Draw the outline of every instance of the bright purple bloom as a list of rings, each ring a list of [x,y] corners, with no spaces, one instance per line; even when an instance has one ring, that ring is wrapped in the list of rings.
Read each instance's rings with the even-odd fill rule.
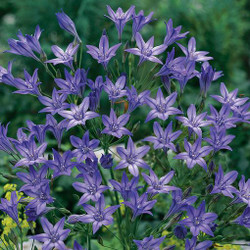
[[[133,240],[136,245],[138,249],[139,250],[149,249],[154,250],[160,250],[160,246],[161,244],[164,240],[166,236],[161,237],[159,238],[155,238],[151,235],[150,237],[147,237],[142,240]]]
[[[187,231],[186,227],[185,227],[181,225],[177,225],[174,229],[174,235],[179,239],[183,239],[181,240],[185,239],[186,235],[187,235]]]
[[[48,181],[50,180],[46,179],[46,176],[48,168],[47,166],[42,166],[37,172],[34,167],[35,166],[30,166],[29,168],[29,172],[27,173],[21,172],[17,172],[16,174],[18,178],[26,184],[21,187],[20,190],[25,192],[25,190],[33,189],[37,190],[38,189],[43,185],[46,185],[50,182]]]
[[[227,145],[236,137],[233,135],[226,135],[226,129],[219,129],[219,130],[214,127],[211,127],[210,130],[210,138],[205,138],[204,141],[206,141],[210,144],[212,149],[216,152],[222,149],[224,149],[232,151],[232,148],[229,146]]]
[[[202,140],[199,136],[198,139],[195,141],[193,145],[192,145],[188,142],[186,138],[184,140],[184,147],[186,151],[186,152],[181,153],[176,155],[174,158],[174,159],[178,159],[185,160],[188,168],[192,168],[197,164],[201,166],[206,172],[207,170],[207,166],[206,161],[202,158],[208,155],[212,150],[212,148],[208,146],[201,147]]]
[[[110,100],[113,102],[122,97],[126,95],[126,90],[124,90],[124,88],[126,84],[126,77],[123,75],[122,74],[117,80],[115,84],[114,85],[108,77],[106,77],[106,82],[104,86],[104,90],[108,95]]]
[[[107,9],[109,16],[104,15],[110,19],[114,22],[116,27],[118,31],[118,35],[119,39],[121,39],[123,30],[125,25],[128,21],[130,21],[135,9],[135,6],[132,6],[124,13],[122,9],[119,7],[116,12],[113,11],[109,5],[107,5]]]
[[[89,107],[89,98],[87,97],[85,97],[80,105],[78,106],[72,103],[70,107],[71,107],[71,109],[70,111],[64,110],[65,111],[60,111],[59,114],[63,117],[69,120],[68,127],[67,125],[67,130],[68,130],[73,127],[82,124],[80,125],[85,125],[86,121],[94,118],[99,116],[98,114],[92,111],[87,111]]]
[[[242,177],[239,183],[239,191],[237,190],[236,194],[237,198],[232,202],[235,203],[242,203],[240,202],[246,203],[250,208],[250,179],[248,179],[245,183],[245,177],[243,174]]]
[[[138,95],[135,87],[133,86],[131,86],[131,91],[127,86],[126,91],[127,100],[129,104],[128,108],[128,112],[132,112],[133,111],[138,107],[143,105],[144,103],[145,105],[145,98],[150,95],[150,91],[148,90],[146,90],[142,92]]]
[[[13,75],[11,73],[13,61],[9,61],[11,62],[8,62],[8,68],[6,69],[1,66],[0,67],[0,82],[2,82],[2,79],[3,75]]]
[[[114,164],[113,162],[113,158],[111,154],[109,152],[108,154],[104,154],[103,156],[103,153],[101,159],[100,157],[100,162],[101,166],[105,169],[109,169],[112,168],[113,164]]]
[[[40,217],[44,215],[55,208],[52,207],[45,207],[44,210],[40,211],[39,215],[37,212],[37,209],[36,204],[32,204],[30,207],[30,203],[28,207],[26,205],[25,209],[25,213],[27,217],[27,221],[35,221]]]
[[[159,193],[169,193],[170,191],[179,190],[180,190],[180,188],[172,186],[166,185],[167,184],[170,182],[173,177],[175,172],[173,171],[171,171],[167,174],[163,176],[159,179],[156,175],[152,169],[150,169],[150,176],[149,176],[144,173],[142,173],[142,175],[144,179],[149,186],[147,190],[147,193],[152,194],[152,196],[153,196]]]
[[[101,38],[99,44],[99,48],[96,47],[92,45],[86,45],[87,49],[88,49],[87,53],[89,53],[92,57],[98,61],[98,63],[101,63],[106,70],[107,68],[108,62],[110,61],[112,57],[114,57],[117,50],[121,45],[121,43],[115,45],[109,48],[109,43],[107,35],[105,30],[104,30]]]
[[[159,46],[155,47],[154,46],[154,36],[153,36],[145,43],[140,33],[136,32],[135,37],[136,43],[138,48],[132,48],[124,50],[127,52],[135,55],[140,56],[139,65],[143,62],[146,61],[151,61],[157,63],[163,64],[161,60],[154,56],[161,54],[166,50],[167,46],[163,44]]]
[[[149,167],[142,159],[147,153],[149,151],[150,147],[148,146],[144,146],[137,148],[135,146],[133,140],[129,136],[127,147],[127,149],[121,147],[117,147],[117,152],[122,159],[119,164],[114,168],[117,169],[122,169],[128,167],[129,172],[133,175],[138,177],[139,173],[138,167],[149,169]]]
[[[56,13],[56,18],[57,16],[58,22],[60,27],[65,30],[76,38],[79,43],[81,43],[81,40],[78,34],[74,23],[71,18],[67,15],[61,10],[61,12]]]
[[[28,128],[26,129],[30,132],[29,137],[30,138],[31,136],[35,136],[37,139],[40,145],[41,144],[45,142],[45,139],[46,133],[48,126],[45,124],[46,125],[42,124],[37,125],[32,122],[33,121],[28,120],[27,122],[26,120],[27,126]]]
[[[115,191],[119,192],[123,198],[125,200],[123,201],[128,201],[130,197],[131,192],[133,192],[137,191],[139,187],[138,186],[139,176],[135,177],[133,177],[129,182],[129,180],[125,172],[123,172],[122,178],[121,182],[119,182],[115,180],[109,180],[109,181],[112,185]]]
[[[221,193],[226,196],[233,198],[234,198],[233,194],[231,193],[236,193],[237,191],[237,189],[231,185],[236,179],[238,174],[237,171],[231,171],[224,175],[221,165],[219,167],[218,173],[215,173],[215,184],[211,193],[212,194],[217,193]]]
[[[70,138],[71,144],[77,149],[73,150],[73,152],[74,156],[78,158],[76,159],[80,162],[84,161],[85,159],[89,158],[93,160],[96,158],[94,151],[98,146],[100,142],[100,141],[96,139],[90,140],[89,137],[89,131],[86,131],[82,138],[82,139],[72,135]]]
[[[46,107],[39,111],[40,112],[45,112],[50,113],[53,115],[54,115],[60,111],[69,108],[70,104],[66,103],[65,102],[67,98],[67,94],[63,94],[59,95],[58,91],[54,88],[52,94],[52,98],[46,97],[48,96],[39,96],[38,98],[41,103],[46,106]]]
[[[146,97],[145,100],[146,104],[152,109],[149,113],[145,121],[146,122],[147,122],[157,117],[162,120],[167,120],[170,114],[171,115],[182,114],[182,112],[178,109],[171,106],[175,103],[177,96],[177,92],[172,93],[172,94],[165,98],[164,97],[161,88],[159,88],[157,94],[156,99],[154,99],[150,97]]]
[[[88,204],[83,204],[83,207],[87,213],[87,215],[73,215],[69,217],[68,222],[71,223],[81,222],[84,223],[93,223],[93,234],[95,234],[103,224],[105,226],[109,225],[113,223],[113,219],[112,215],[120,206],[121,205],[111,206],[105,209],[105,202],[103,194],[101,197],[95,205],[95,207],[92,206]]]
[[[110,187],[102,185],[101,184],[102,180],[101,176],[97,171],[92,178],[88,175],[84,175],[84,183],[78,182],[74,182],[72,185],[76,190],[82,193],[84,193],[78,202],[77,206],[78,205],[81,205],[86,203],[90,200],[97,202],[100,198],[102,193]]]
[[[84,78],[82,78],[82,75],[84,71],[84,69],[77,69],[73,77],[71,74],[66,70],[68,69],[64,69],[65,79],[66,80],[59,78],[55,78],[55,82],[60,89],[58,92],[60,93],[67,94],[77,95],[81,96],[81,88],[85,86],[86,83]]]
[[[98,159],[95,157],[93,160],[89,158],[88,157],[85,161],[85,163],[79,162],[81,163],[77,163],[76,168],[77,166],[78,171],[80,171],[80,174],[75,178],[84,178],[84,177],[86,174],[90,176],[90,177],[94,177],[94,175],[98,172],[99,174],[98,163]]]
[[[74,242],[74,246],[73,250],[84,250],[82,246],[75,240]]]
[[[144,12],[142,9],[138,14],[134,13],[132,17],[133,19],[133,24],[132,28],[133,32],[133,37],[135,36],[137,32],[138,32],[147,24],[153,21],[152,17],[154,12],[149,12],[151,13],[147,16],[144,16]]]
[[[232,92],[228,92],[228,91],[224,83],[221,83],[220,87],[220,91],[222,96],[214,95],[212,95],[210,96],[219,102],[223,104],[229,104],[231,109],[233,110],[237,109],[237,107],[241,106],[247,102],[249,98],[248,97],[242,98],[237,98],[238,90],[238,89],[233,90]]]
[[[54,159],[52,160],[50,160],[46,162],[46,166],[47,166],[55,171],[53,173],[53,178],[55,178],[59,176],[64,175],[70,176],[72,168],[76,165],[75,163],[71,162],[71,160],[73,157],[73,153],[70,151],[69,150],[60,155],[60,153],[53,149],[52,148]]]
[[[13,191],[12,193],[11,191],[11,196],[10,201],[6,199],[2,198],[1,197],[0,210],[1,210],[7,214],[19,225],[18,214],[18,209],[17,207],[20,200],[18,202],[18,198],[16,192],[17,191]]]
[[[87,80],[87,83],[89,87],[90,87],[92,91],[94,91],[99,90],[97,91],[101,92],[104,86],[103,78],[102,76],[98,76],[95,80],[96,81],[94,81],[90,79]]]
[[[165,21],[166,27],[166,32],[167,34],[164,40],[164,44],[168,46],[172,44],[181,39],[186,38],[186,35],[190,32],[180,33],[181,31],[182,26],[179,26],[175,28],[173,28],[173,23],[172,19],[168,19],[170,20],[166,23]]]
[[[191,104],[188,109],[187,112],[187,118],[183,116],[179,116],[175,118],[181,122],[182,122],[183,126],[187,126],[191,131],[195,133],[200,137],[202,136],[202,132],[201,127],[203,127],[207,126],[211,124],[212,123],[204,120],[207,115],[207,113],[202,113],[198,115],[196,113],[196,109],[194,104]]]
[[[80,44],[75,45],[72,41],[67,47],[65,51],[56,45],[53,45],[51,48],[52,51],[57,58],[45,61],[45,63],[52,63],[53,65],[62,64],[66,65],[74,71],[73,62],[74,56],[77,52],[79,45]]]
[[[204,232],[204,233],[209,235],[214,236],[214,235],[209,225],[209,223],[210,223],[217,219],[218,216],[214,213],[206,213],[205,210],[205,202],[204,200],[196,210],[193,206],[188,206],[187,208],[187,212],[188,218],[185,219],[179,222],[181,225],[189,227],[191,232],[195,237],[199,235],[200,231]]]
[[[188,48],[186,48],[182,45],[178,43],[177,43],[178,45],[186,56],[188,60],[193,61],[199,62],[211,60],[214,58],[210,57],[205,56],[210,52],[202,51],[196,51],[196,41],[194,37],[191,37],[188,43]]]
[[[63,229],[64,225],[65,219],[64,217],[57,222],[54,226],[44,217],[42,217],[41,220],[41,224],[43,228],[44,232],[44,233],[32,236],[30,238],[44,243],[43,245],[43,249],[50,250],[55,248],[59,250],[63,250],[67,248],[63,241],[67,238],[71,230],[69,229]]]
[[[250,207],[247,207],[243,212],[241,216],[240,216],[234,220],[234,223],[236,223],[240,225],[247,227],[245,228],[250,228]]]
[[[244,122],[249,124],[250,123],[249,119],[250,121],[250,112],[248,111],[250,106],[250,102],[246,103],[246,104],[236,108],[233,112],[233,116],[239,119],[238,121],[240,122]]]
[[[182,132],[182,131],[179,130],[175,132],[172,132],[172,120],[168,125],[166,129],[164,131],[163,129],[158,122],[154,122],[153,128],[154,130],[154,134],[157,136],[151,136],[147,137],[142,141],[148,141],[154,143],[154,149],[159,149],[163,148],[164,151],[166,151],[169,149],[174,150],[172,151],[176,152],[176,148],[172,141],[176,140]]]
[[[14,153],[15,153],[15,151],[9,137],[7,137],[8,127],[9,124],[5,125],[7,126],[5,128],[3,124],[2,126],[0,122],[0,151],[3,151],[9,154]]]
[[[124,135],[127,135],[132,136],[132,134],[129,130],[124,127],[127,123],[129,121],[130,115],[126,114],[124,114],[120,116],[117,118],[117,117],[114,110],[111,107],[110,117],[106,116],[108,115],[103,115],[102,118],[103,123],[105,127],[104,129],[101,133],[105,134],[109,134],[115,137],[120,138]]]
[[[186,238],[185,246],[185,250],[202,250],[207,249],[212,246],[213,242],[208,240],[201,242],[196,245],[197,241],[197,237],[192,237],[192,239],[191,240],[187,239]]]
[[[153,207],[157,201],[158,200],[148,200],[148,195],[149,194],[145,193],[140,196],[138,195],[137,191],[132,191],[130,194],[129,199],[130,197],[130,201],[124,201],[123,203],[127,206],[132,209],[133,213],[133,215],[132,220],[133,220],[138,216],[145,213],[150,215],[153,216],[152,212],[149,211],[153,208]]]

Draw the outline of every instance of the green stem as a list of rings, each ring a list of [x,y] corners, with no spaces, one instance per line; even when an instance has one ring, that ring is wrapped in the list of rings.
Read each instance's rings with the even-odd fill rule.
[[[81,68],[82,61],[83,49],[83,44],[81,41],[80,48],[80,54],[78,67]]]

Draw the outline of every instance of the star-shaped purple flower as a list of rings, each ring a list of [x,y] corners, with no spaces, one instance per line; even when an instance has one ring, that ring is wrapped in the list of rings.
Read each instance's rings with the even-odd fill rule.
[[[139,250],[149,249],[154,250],[160,250],[160,246],[161,244],[164,240],[166,236],[161,237],[159,238],[155,238],[151,235],[152,236],[147,237],[142,240],[133,240],[136,245],[138,249]]]
[[[197,237],[192,237],[192,239],[191,240],[187,239],[186,238],[185,246],[185,250],[202,250],[207,249],[212,246],[213,242],[208,240],[201,242],[197,244]]]
[[[233,221],[233,222],[246,227],[246,228],[250,228],[250,207],[248,207],[243,211],[242,215],[241,215]]]
[[[246,203],[249,208],[250,206],[250,180],[249,178],[246,182],[245,180],[245,176],[243,174],[242,177],[240,181],[239,182],[239,190],[237,190],[236,194],[237,198],[232,202],[234,203]]]
[[[8,64],[8,66],[6,70],[4,67],[0,66],[0,82],[4,82],[3,81],[2,77],[5,75],[12,75],[12,72],[11,74],[12,69],[13,61],[9,61]]]
[[[9,154],[14,153],[15,153],[15,151],[11,142],[11,138],[7,137],[8,127],[9,124],[8,124],[4,127],[5,126],[0,123],[0,151],[3,151]],[[13,138],[12,140],[14,140]]]
[[[238,119],[239,122],[244,122],[249,124],[250,123],[249,119],[250,121],[250,114],[249,110],[250,106],[250,102],[247,103],[241,106],[236,108],[233,112],[233,116]]]
[[[149,169],[149,166],[142,160],[143,156],[145,156],[149,150],[151,148],[148,146],[144,146],[137,148],[135,146],[133,140],[129,136],[127,147],[127,149],[126,149],[122,147],[117,147],[117,152],[122,159],[119,164],[114,168],[117,169],[122,169],[128,167],[129,172],[133,175],[138,177],[139,173],[138,167]]]

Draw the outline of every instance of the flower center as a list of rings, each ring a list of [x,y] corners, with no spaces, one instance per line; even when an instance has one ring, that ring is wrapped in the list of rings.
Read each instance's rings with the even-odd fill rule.
[[[144,56],[149,57],[152,55],[152,50],[150,49],[144,49],[141,51]]]
[[[128,156],[130,157],[127,157],[126,161],[131,165],[135,163],[135,160],[133,156]]]
[[[119,126],[117,124],[113,123],[110,125],[110,129],[112,132],[116,132],[119,128]]]
[[[158,104],[156,107],[158,112],[162,113],[166,113],[166,106],[161,104]]]
[[[60,238],[58,233],[51,233],[50,237],[50,241],[53,243],[57,242],[59,239]]]
[[[89,186],[88,189],[90,194],[93,195],[95,194],[97,190],[96,185],[93,184]]]
[[[104,218],[102,212],[98,211],[100,212],[98,212],[94,215],[94,219],[99,222],[102,221],[103,221]]]

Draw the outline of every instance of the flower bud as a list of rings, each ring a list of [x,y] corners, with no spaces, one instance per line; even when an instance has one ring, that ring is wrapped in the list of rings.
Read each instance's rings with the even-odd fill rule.
[[[104,169],[108,169],[112,168],[113,164],[113,159],[111,154],[105,154],[107,155],[102,155],[101,159],[100,160],[101,165]]]
[[[177,225],[174,229],[174,235],[179,239],[183,239],[185,238],[187,234],[187,230],[184,226],[180,225]]]

